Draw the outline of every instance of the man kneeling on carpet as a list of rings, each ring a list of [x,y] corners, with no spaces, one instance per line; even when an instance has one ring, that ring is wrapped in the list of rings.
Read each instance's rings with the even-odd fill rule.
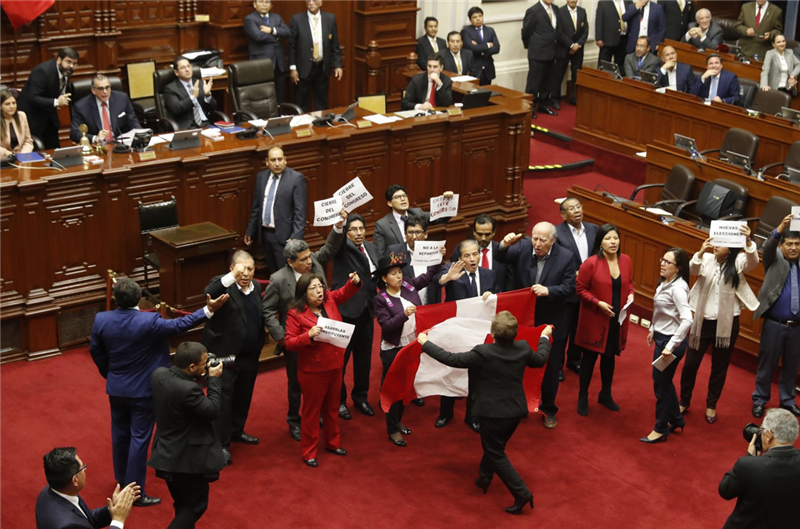
[[[429,341],[426,333],[419,333],[418,339],[424,353],[450,367],[469,369],[470,399],[474,400],[472,413],[481,420],[480,436],[484,454],[480,464],[476,485],[486,493],[494,474],[497,474],[515,498],[514,504],[505,510],[511,514],[520,514],[525,504],[533,505],[533,495],[510,462],[505,452],[505,447],[528,409],[523,383],[525,367],[543,367],[549,355],[552,326],[547,326],[542,332],[536,353],[525,341],[515,341],[518,329],[517,319],[509,311],[500,311],[491,323],[491,334],[495,343],[478,345],[468,352],[457,354],[448,352]]]

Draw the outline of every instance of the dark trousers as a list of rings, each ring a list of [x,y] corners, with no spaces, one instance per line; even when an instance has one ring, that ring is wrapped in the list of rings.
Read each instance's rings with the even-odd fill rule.
[[[313,89],[313,94],[314,110],[324,110],[328,108],[329,77],[325,74],[322,61],[312,64],[309,75],[305,78],[300,78],[296,87],[295,98],[295,103],[300,106],[306,112],[311,111],[310,104],[310,93]]]
[[[344,366],[342,370],[341,403],[346,405],[347,393],[344,375],[352,353],[353,359],[353,378],[354,382],[351,394],[354,405],[368,402],[369,381],[374,329],[374,322],[368,310],[364,309],[361,315],[354,319],[343,317],[343,321],[356,326],[354,333],[348,346],[345,350]]]
[[[732,352],[739,333],[739,316],[733,318],[729,347],[723,348],[715,346],[717,322],[716,320],[704,320],[702,326],[699,345],[698,349],[689,348],[686,357],[681,376],[681,385],[680,404],[687,408],[691,402],[697,372],[707,349],[712,346],[712,362],[707,394],[706,405],[708,409],[716,409],[716,404],[721,395],[726,378]]]
[[[560,101],[561,97],[561,83],[569,65],[571,72],[571,79],[573,82],[577,80],[577,71],[581,68],[583,60],[583,47],[577,53],[561,58],[556,58],[552,77],[551,100]]]
[[[580,382],[579,397],[588,398],[588,392],[591,382],[595,365],[599,354],[601,357],[600,366],[601,380],[602,384],[601,391],[603,393],[610,394],[611,392],[615,366],[615,356],[610,354],[600,354],[594,351],[584,350],[581,365],[579,378]]]
[[[480,463],[479,472],[480,476],[486,480],[491,480],[495,472],[515,498],[521,498],[527,495],[529,490],[526,485],[509,460],[505,452],[505,448],[520,422],[520,418],[502,418],[480,417],[481,427],[480,433],[483,455]]]
[[[677,393],[673,381],[674,375],[681,360],[685,354],[688,347],[688,339],[684,340],[673,352],[676,358],[664,371],[660,371],[654,367],[652,373],[656,403],[656,423],[653,431],[663,434],[668,432],[669,424],[675,424],[682,419]],[[655,345],[653,361],[660,357],[663,350],[670,340],[671,336],[654,332],[654,339]]]
[[[45,115],[40,119],[46,120],[47,124],[44,129],[40,133],[40,139],[43,143],[46,149],[53,149],[60,148],[59,131],[59,127],[51,122],[49,116]],[[36,135],[35,131],[30,133]],[[28,117],[29,121],[32,118]]]
[[[301,422],[300,410],[301,402],[301,390],[297,374],[298,366],[298,360],[297,353],[284,349],[283,352],[285,359],[285,364],[287,379],[287,390],[289,407],[286,420],[290,427],[301,427]]]
[[[304,460],[316,459],[320,433],[320,423],[315,417],[321,417],[325,447],[334,450],[340,448],[340,432],[338,422],[338,403],[336,398],[341,378],[341,369],[336,369],[320,372],[315,372],[299,370],[298,375],[303,393],[301,414],[306,417],[315,419],[302,421],[301,428],[301,452]]]
[[[492,79],[490,79],[485,69],[482,69],[478,78],[480,87],[481,86],[488,85],[492,83]]]
[[[286,79],[286,73],[278,69],[275,69],[274,74],[274,80],[276,92],[277,101],[279,105],[284,102],[283,96],[284,94]]]
[[[135,398],[109,396],[111,414],[112,436],[112,451],[115,479],[123,487],[132,482],[140,486],[142,495],[145,495],[146,466],[149,447],[155,423],[155,415],[153,397]]]
[[[623,70],[624,60],[626,52],[628,37],[629,36],[625,35],[620,37],[620,41],[617,45],[612,47],[608,46],[605,46],[599,50],[598,65],[599,67],[599,61],[606,61],[613,62],[619,66],[621,71]]]
[[[574,365],[579,365],[582,357],[582,349],[575,345],[575,338],[579,319],[580,305],[580,301],[572,303],[568,301],[567,305],[569,334],[568,339],[569,344],[566,353],[566,361]]]
[[[193,529],[208,507],[209,493],[210,486],[208,481],[203,475],[174,473],[170,475],[166,482],[173,500],[173,505],[175,512],[175,517],[166,529]]]
[[[257,376],[257,365],[242,368],[237,365],[234,369],[224,369],[222,376],[222,399],[220,411],[216,421],[217,432],[223,447],[229,446],[231,437],[243,433],[251,404],[253,392]]]
[[[391,435],[400,431],[402,418],[404,411],[404,403],[400,400],[392,404],[386,416],[387,433]],[[398,347],[388,350],[380,350],[380,356],[383,369],[382,371],[381,386],[397,354],[402,348]]]
[[[555,403],[559,385],[559,372],[561,371],[564,361],[564,355],[567,341],[567,337],[553,342],[543,377],[541,392],[541,401],[540,410],[547,416],[552,417],[556,415],[558,408]]]
[[[768,318],[764,318],[761,334],[759,354],[759,364],[756,376],[755,389],[752,395],[753,404],[765,405],[770,401],[772,376],[781,359],[783,364],[779,381],[779,387],[780,405],[786,407],[795,405],[795,383],[796,375],[800,366],[800,326],[790,327],[783,325]]]
[[[440,405],[439,418],[453,419],[454,415],[454,408],[456,400],[458,400],[462,397],[454,397],[440,396]],[[466,402],[465,423],[479,423],[479,419],[472,416],[471,410],[472,410],[472,400],[467,396]]]
[[[274,228],[264,228],[262,225],[262,240],[265,250],[265,255],[270,274],[272,274],[283,268],[287,263],[283,253],[286,241],[278,238]]]
[[[529,70],[527,79],[525,92],[534,96],[534,104],[540,107],[548,106],[550,102],[551,80],[554,64],[554,60],[544,61],[529,59]]]

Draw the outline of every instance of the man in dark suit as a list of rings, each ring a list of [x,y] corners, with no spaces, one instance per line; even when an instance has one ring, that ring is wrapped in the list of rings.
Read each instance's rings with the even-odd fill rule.
[[[108,505],[90,510],[79,494],[86,484],[86,466],[82,461],[74,447],[65,447],[52,450],[43,456],[45,474],[48,485],[42,489],[37,499],[35,510],[37,529],[93,529],[110,526],[122,528],[131,510],[132,505],[139,495],[139,486],[132,482],[121,490],[118,483]]]
[[[448,46],[444,39],[437,37],[438,31],[438,19],[429,16],[424,19],[424,24],[425,34],[417,39],[417,44],[415,53],[417,56],[417,64],[421,70],[425,71],[428,58],[437,53],[443,53]]]
[[[474,71],[473,62],[473,55],[471,51],[467,49],[463,49],[463,42],[461,35],[458,31],[453,31],[447,34],[447,49],[441,53],[443,60],[443,70],[456,73],[460,76],[463,75],[473,75]]]
[[[283,21],[279,14],[270,12],[273,3],[269,0],[257,0],[253,2],[254,11],[247,15],[244,20],[243,27],[248,39],[249,60],[268,59],[272,60],[276,93],[278,103],[282,103],[286,74],[286,63],[283,46],[280,38],[291,38],[291,30]]]
[[[31,134],[39,138],[44,144],[46,149],[54,149],[60,147],[59,134],[60,125],[58,113],[59,108],[68,105],[71,100],[71,86],[69,80],[78,64],[79,55],[77,51],[69,47],[64,47],[59,50],[57,58],[49,60],[39,64],[33,68],[23,88],[19,102],[19,109],[27,114]]]
[[[583,48],[589,35],[589,28],[585,9],[577,6],[578,0],[567,0],[567,4],[558,10],[557,39],[553,83],[551,93],[552,107],[560,111],[561,83],[569,65],[571,73],[571,79],[567,85],[570,104],[576,105],[575,83],[577,79],[577,71],[582,67],[584,52]]]
[[[705,100],[709,100],[731,104],[735,104],[739,99],[740,95],[740,88],[738,78],[735,74],[723,69],[721,56],[713,52],[706,57],[707,71],[701,76],[696,78],[694,84],[690,90],[692,94],[700,97]]]
[[[707,9],[700,9],[696,15],[696,22],[689,23],[689,28],[681,40],[690,44],[699,49],[705,49],[716,50],[723,41],[724,33],[722,28],[717,23],[712,20],[711,12]]]
[[[257,174],[255,191],[247,230],[243,240],[248,247],[256,240],[266,247],[266,257],[270,273],[274,273],[284,266],[283,249],[288,239],[303,239],[306,221],[307,195],[304,175],[288,167],[282,148],[276,146],[269,149],[265,162],[267,169]]]
[[[142,289],[130,278],[120,278],[114,289],[114,298],[118,308],[113,311],[101,312],[96,315],[91,334],[90,353],[100,373],[106,380],[106,389],[111,407],[112,449],[115,476],[118,483],[136,482],[141,488],[141,496],[134,505],[146,507],[160,503],[160,499],[145,495],[147,453],[155,421],[151,375],[158,367],[170,365],[169,339],[205,321],[228,300],[226,294],[213,300],[208,296],[206,306],[185,317],[165,320],[156,312],[140,312],[138,306]]]
[[[461,32],[464,47],[473,53],[474,61],[474,76],[478,77],[480,85],[488,85],[496,76],[493,55],[500,52],[500,45],[496,33],[493,28],[484,25],[482,8],[476,6],[469,9],[468,15],[471,25],[464,27]]]
[[[659,0],[659,5],[663,8],[666,24],[665,39],[680,41],[690,26],[689,25],[695,21],[695,7],[692,0]]]
[[[179,129],[184,130],[204,127],[208,125],[210,115],[217,109],[217,103],[212,94],[213,80],[207,79],[193,78],[192,63],[186,58],[182,56],[175,59],[173,66],[176,78],[173,82],[165,86],[164,91],[165,102],[169,116],[178,124]]]
[[[688,93],[695,82],[695,76],[691,67],[687,64],[677,62],[677,51],[671,46],[663,46],[661,58],[664,64],[658,69],[658,85],[682,92]]]
[[[329,77],[333,74],[337,81],[342,79],[343,70],[336,18],[333,14],[319,11],[323,0],[306,0],[307,12],[294,14],[290,22],[291,36],[289,44],[289,62],[292,81],[296,86],[295,103],[300,106],[307,112],[311,110],[310,93],[313,89],[314,110],[323,110],[328,108]]]
[[[800,515],[800,505],[797,501],[797,492],[800,488],[800,452],[793,445],[798,436],[798,421],[790,412],[780,409],[771,409],[767,413],[759,432],[764,453],[758,456],[755,445],[756,435],[752,440],[744,457],[739,458],[731,470],[725,474],[719,485],[719,495],[727,501],[737,497],[737,504],[722,529],[740,529],[760,527],[771,528],[787,528],[796,526]]]
[[[209,366],[207,349],[198,342],[184,342],[177,347],[174,367],[161,367],[153,373],[152,381],[154,398],[156,406],[156,432],[153,444],[153,453],[147,465],[156,470],[156,475],[165,480],[173,500],[175,516],[169,527],[182,528],[193,528],[208,507],[209,483],[218,480],[220,470],[225,466],[225,457],[214,427],[214,421],[219,414],[222,397],[220,377],[223,371],[222,362]],[[207,374],[207,397],[196,381]]]
[[[648,0],[638,0],[633,4],[628,6],[622,20],[628,23],[630,37],[638,37],[647,36],[650,40],[651,50],[654,54],[658,46],[663,42],[666,29],[666,21],[664,15],[663,8],[658,4],[653,3]],[[628,38],[627,51],[629,53],[634,51],[636,43],[632,38]]]
[[[301,419],[300,415],[301,393],[297,373],[297,353],[285,349],[285,331],[287,315],[295,296],[296,282],[305,273],[312,272],[322,279],[323,285],[328,288],[324,266],[338,253],[344,239],[343,221],[339,221],[332,229],[324,246],[318,251],[312,253],[307,243],[298,239],[288,241],[284,249],[284,256],[288,265],[271,274],[262,303],[262,316],[264,325],[277,343],[274,353],[276,355],[284,354],[286,371],[289,408],[286,419],[291,437],[299,442],[301,438]],[[345,212],[342,218],[346,218]]]
[[[540,409],[543,414],[542,420],[545,427],[551,430],[557,426],[556,414],[558,410],[555,402],[559,384],[559,374],[562,368],[568,335],[568,321],[567,302],[576,292],[576,271],[573,254],[564,247],[556,245],[557,233],[556,227],[548,222],[540,222],[534,226],[530,239],[521,240],[522,234],[508,234],[498,247],[498,256],[510,266],[514,266],[515,288],[530,288],[536,295],[534,322],[535,326],[546,325],[554,325],[551,353],[542,383]]]
[[[563,222],[556,227],[556,244],[569,250],[572,255],[576,276],[581,265],[589,256],[595,242],[595,237],[599,228],[595,223],[583,222],[583,211],[581,202],[576,198],[567,198],[560,205],[560,212]],[[581,359],[581,349],[576,347],[574,342],[577,329],[580,306],[580,299],[576,294],[567,299],[569,345],[566,356],[566,366],[577,374],[579,374]]]
[[[557,44],[558,9],[552,5],[552,0],[542,0],[526,10],[521,33],[523,45],[527,52],[529,68],[525,92],[533,95],[534,103],[532,113],[532,118],[536,119],[536,107],[538,103],[538,111],[551,115],[558,115],[549,107],[552,86],[553,82],[552,78]]]
[[[410,79],[404,96],[401,103],[402,110],[431,110],[435,107],[446,107],[452,105],[452,82],[448,76],[442,73],[443,67],[442,54],[435,54],[427,58],[427,72],[416,74]]]
[[[421,217],[427,222],[428,226],[447,223],[450,217],[441,217],[431,222],[430,214],[419,208],[409,208],[410,201],[405,187],[394,183],[385,192],[386,201],[391,210],[386,216],[376,221],[373,240],[379,257],[384,257],[388,247],[405,241],[405,222],[409,215]],[[453,196],[453,191],[445,191],[444,196],[449,198]]]
[[[103,144],[112,142],[120,135],[135,129],[141,128],[128,95],[122,92],[112,91],[110,83],[107,77],[98,73],[92,80],[92,95],[88,95],[74,104],[70,132],[70,138],[76,143],[80,142],[82,134],[79,130],[80,124],[86,124],[88,128],[87,137],[91,142]]]
[[[228,449],[231,441],[246,444],[259,444],[259,439],[244,432],[258,371],[258,364],[265,337],[264,327],[261,320],[261,288],[259,283],[253,279],[255,269],[254,258],[248,253],[240,249],[233,254],[229,273],[214,277],[205,289],[205,294],[214,298],[226,294],[231,298],[203,328],[202,342],[211,352],[219,356],[235,355],[235,366],[226,370],[222,378],[223,399],[216,423],[217,433],[223,448]]]
[[[661,62],[659,58],[650,52],[650,46],[649,37],[644,36],[638,38],[636,43],[635,50],[626,56],[624,64],[624,76],[630,78],[639,78],[640,72],[644,71],[655,74],[659,69]]]
[[[353,385],[351,396],[354,405],[363,415],[374,416],[374,411],[368,402],[369,380],[374,330],[373,313],[373,299],[378,288],[372,274],[375,270],[379,259],[379,253],[374,245],[366,240],[366,223],[363,217],[357,214],[349,214],[345,226],[346,240],[333,260],[333,290],[341,288],[349,281],[351,272],[357,272],[359,277],[363,278],[358,292],[346,302],[338,306],[344,322],[355,325],[355,330],[345,351],[339,416],[347,421],[352,417],[346,405],[347,393],[344,376],[351,354],[353,358]]]
[[[478,244],[479,248],[480,258],[479,267],[494,270],[498,293],[513,289],[513,267],[507,267],[504,262],[498,259],[497,251],[499,244],[494,238],[496,232],[495,221],[489,214],[479,214],[473,221],[472,232],[474,239]],[[451,256],[451,262],[455,262],[459,260],[460,256],[459,251],[460,245],[458,245]]]
[[[622,18],[628,7],[633,3],[629,0],[600,0],[597,5],[595,20],[595,34],[596,44],[599,49],[598,61],[612,61],[621,68],[627,51],[628,38],[630,34],[628,24]],[[639,35],[633,34],[634,39]]]

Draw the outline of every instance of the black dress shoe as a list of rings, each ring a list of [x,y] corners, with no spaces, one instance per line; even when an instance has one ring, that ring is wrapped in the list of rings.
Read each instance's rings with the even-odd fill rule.
[[[140,507],[148,507],[157,505],[161,503],[161,499],[156,497],[151,497],[143,494],[140,498],[133,502],[133,506]]]
[[[425,406],[425,402],[423,398],[417,398],[419,399],[415,399],[411,400],[411,404],[412,404],[419,407],[423,407]]]
[[[304,463],[308,466],[313,468],[317,468],[318,467],[318,463],[317,459],[311,459],[309,460],[304,460]]]
[[[781,406],[781,408],[786,410],[789,411],[796,416],[800,417],[800,408],[794,404],[790,406]]]
[[[556,110],[560,110],[561,109],[560,102],[556,101],[554,101],[550,106]]]
[[[505,511],[510,514],[517,515],[521,514],[525,504],[529,503],[532,510],[534,507],[533,500],[533,496],[531,492],[529,492],[525,497],[516,499],[514,505],[506,508]]]
[[[301,439],[301,428],[299,427],[290,427],[290,435],[293,440],[299,442]]]
[[[576,106],[577,102],[575,97],[569,99],[569,104],[573,106]]]
[[[230,451],[227,448],[223,447],[222,450],[225,462],[225,467],[226,467],[231,464],[232,464],[232,459]]]
[[[537,110],[541,113],[547,114],[552,116],[556,116],[559,114],[551,109],[552,108],[546,107],[541,107]]]
[[[412,430],[408,428],[401,424],[400,425],[400,432],[404,435],[410,435],[412,432]]]
[[[537,119],[537,115],[535,111],[536,110],[532,110],[531,114],[531,118],[533,119]]]
[[[467,422],[467,424],[474,432],[479,433],[480,433],[480,423],[474,422]]]
[[[543,415],[542,418],[543,424],[546,429],[553,429],[557,427],[557,419],[554,417]]]
[[[758,418],[762,418],[764,414],[764,406],[759,404],[755,404],[752,409],[752,413],[753,417]]]
[[[435,428],[442,428],[448,424],[452,419],[453,418],[448,418],[438,417],[435,422]]]
[[[255,445],[260,443],[259,439],[255,437],[249,435],[243,432],[238,434],[231,437],[231,441],[246,444]]]
[[[369,416],[374,416],[375,414],[374,410],[373,409],[368,403],[364,402],[362,403],[356,404],[356,409],[357,409],[363,414]]]
[[[485,478],[481,476],[480,476],[476,479],[475,484],[477,487],[482,489],[484,494],[486,494],[489,487],[491,483],[491,479],[489,478]]]
[[[336,449],[326,448],[326,451],[338,456],[345,456],[347,455],[347,451],[343,448],[340,447]]]
[[[407,446],[407,442],[403,439],[395,439],[390,436],[389,439],[395,446],[401,447],[405,447]]]
[[[580,374],[580,362],[568,362],[570,361],[566,362],[566,367],[570,370],[574,372],[576,374]]]
[[[588,397],[579,396],[577,407],[577,411],[579,415],[584,416],[588,416],[589,411],[588,402]]]
[[[562,370],[559,370],[558,378],[559,382],[563,382],[565,379],[565,378],[564,374]]]
[[[351,420],[351,415],[348,409],[345,404],[341,404],[339,408],[339,417],[343,419],[344,420]]]

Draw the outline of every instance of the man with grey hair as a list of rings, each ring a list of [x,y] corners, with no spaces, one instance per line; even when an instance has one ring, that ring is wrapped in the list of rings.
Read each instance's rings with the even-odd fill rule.
[[[712,20],[711,12],[704,8],[697,11],[696,16],[696,22],[690,23],[688,31],[681,40],[699,49],[705,49],[716,50],[723,41],[723,30],[717,23]]]
[[[117,136],[135,129],[141,128],[128,95],[124,92],[112,91],[110,81],[105,75],[97,74],[91,79],[91,93],[75,103],[72,108],[72,118],[70,128],[70,140],[79,143],[82,137],[79,127],[83,124],[88,126],[87,137],[92,143],[102,144],[113,143]]]
[[[556,226],[548,222],[539,222],[533,228],[531,238],[522,240],[523,234],[509,233],[498,246],[498,259],[510,266],[514,267],[514,289],[529,288],[537,296],[535,308],[535,325],[554,325],[552,348],[543,379],[540,409],[543,413],[543,424],[548,430],[557,427],[556,415],[558,408],[555,403],[568,335],[568,319],[567,300],[576,292],[576,277],[575,258],[567,248],[555,244],[557,236]]]
[[[738,459],[731,471],[726,473],[719,485],[719,495],[726,500],[737,498],[736,505],[723,529],[750,528],[781,528],[796,527],[800,518],[800,504],[797,500],[800,487],[800,452],[793,445],[798,436],[798,419],[790,412],[783,409],[769,409],[758,433],[752,436],[747,455]],[[763,451],[759,454],[756,449],[756,439],[760,436]]]
[[[347,216],[346,210],[342,210],[342,220],[335,224],[329,235],[325,244],[319,251],[312,253],[308,245],[304,240],[296,239],[287,242],[284,248],[284,256],[288,265],[272,274],[262,302],[262,315],[263,323],[277,344],[274,355],[285,354],[285,361],[289,407],[286,419],[292,439],[299,442],[301,421],[300,413],[301,395],[299,382],[297,378],[297,353],[285,349],[285,331],[287,315],[295,295],[296,281],[304,274],[310,272],[322,277],[327,288],[325,266],[338,252],[344,239],[343,223]]]

